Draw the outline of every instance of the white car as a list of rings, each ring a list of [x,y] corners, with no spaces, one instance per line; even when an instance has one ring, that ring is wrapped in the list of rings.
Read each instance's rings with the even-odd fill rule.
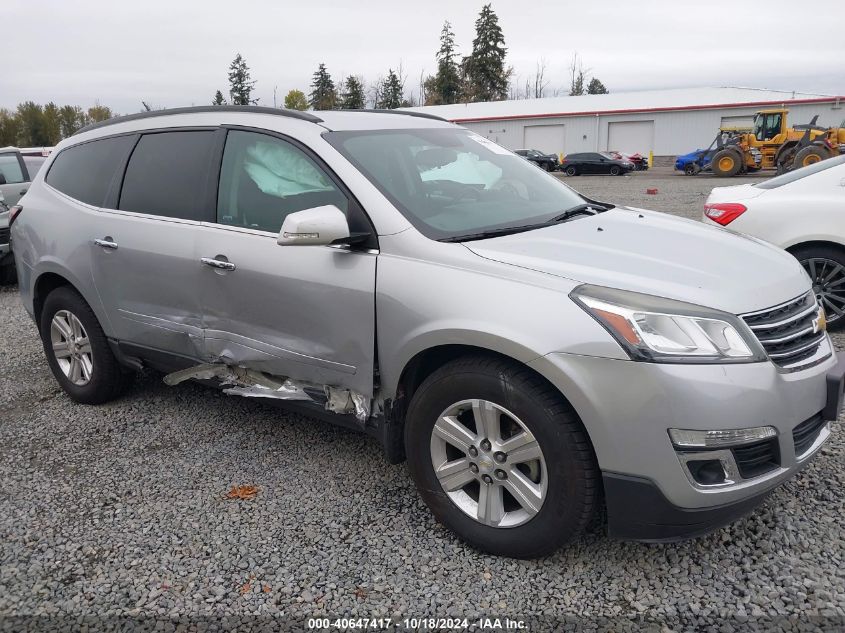
[[[787,250],[799,260],[812,280],[815,293],[826,311],[829,330],[845,328],[845,155],[814,164],[759,183],[714,188],[705,204],[703,222],[715,224],[765,240]]]

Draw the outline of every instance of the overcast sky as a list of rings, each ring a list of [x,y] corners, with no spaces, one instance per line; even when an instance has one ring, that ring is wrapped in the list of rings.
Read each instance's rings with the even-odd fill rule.
[[[420,73],[435,71],[434,57],[443,20],[452,22],[461,54],[469,54],[481,0],[361,0],[346,2],[331,0],[286,1],[280,0],[144,0],[140,2],[92,0],[0,0],[0,14],[6,63],[0,73],[0,107],[12,108],[24,100],[88,106],[97,101],[121,113],[139,111],[143,100],[160,107],[209,104],[217,88],[227,94],[227,66],[238,51],[250,66],[261,105],[272,105],[276,87],[278,104],[292,87],[307,92],[315,66],[324,61],[335,80],[350,73],[363,75],[369,83],[401,63],[407,77],[406,90],[418,91]],[[546,59],[550,90],[564,86],[572,53],[577,50],[587,67],[613,92],[672,87],[737,85],[845,95],[845,39],[837,26],[841,21],[841,0],[759,0],[704,0],[694,3],[681,0],[531,0],[492,0],[509,47],[507,61],[522,85],[540,57]]]

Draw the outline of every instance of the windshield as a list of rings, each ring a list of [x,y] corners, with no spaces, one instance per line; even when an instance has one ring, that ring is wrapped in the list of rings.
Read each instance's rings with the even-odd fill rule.
[[[814,163],[806,167],[801,168],[763,182],[755,184],[754,186],[761,189],[774,189],[804,178],[813,174],[821,172],[841,164],[845,163],[845,155],[836,157]]]
[[[431,239],[445,239],[494,230],[537,224],[551,220],[569,208],[583,203],[584,199],[563,183],[489,140],[460,128],[331,132],[323,136],[356,166],[403,214],[418,230]]]

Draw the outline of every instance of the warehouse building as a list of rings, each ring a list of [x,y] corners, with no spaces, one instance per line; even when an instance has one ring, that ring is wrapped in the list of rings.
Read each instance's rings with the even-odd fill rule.
[[[807,123],[818,113],[818,126],[840,126],[845,118],[845,96],[837,96],[747,88],[724,87],[679,89],[561,97],[420,107],[412,110],[433,114],[462,125],[510,149],[529,148],[549,153],[566,153],[614,150],[630,153],[652,153],[656,156],[673,156],[709,146],[720,127],[748,127],[756,110],[783,107],[789,109],[788,120],[790,125]]]

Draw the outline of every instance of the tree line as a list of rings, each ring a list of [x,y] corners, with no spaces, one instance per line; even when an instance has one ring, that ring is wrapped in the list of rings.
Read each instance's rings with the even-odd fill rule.
[[[400,63],[368,85],[362,75],[352,74],[335,81],[324,63],[319,63],[307,92],[298,89],[290,90],[281,103],[272,105],[298,110],[361,109],[369,108],[390,109],[420,105],[433,105],[536,98],[566,94],[564,86],[552,89],[545,60],[538,60],[535,72],[527,77],[524,84],[515,78],[514,69],[506,64],[507,49],[504,34],[494,9],[488,4],[483,6],[475,23],[475,34],[469,55],[461,55],[450,22],[445,21],[440,34],[440,45],[435,54],[436,72],[432,75],[421,74],[416,91],[407,89],[407,77]],[[104,120],[118,115],[109,108],[98,104],[84,110],[80,106],[49,104],[41,105],[28,101],[19,105],[16,110],[0,109],[0,145],[51,146],[90,123]],[[256,83],[244,58],[239,52],[228,67],[228,96],[218,89],[211,100],[212,105],[256,105],[260,99],[253,96]],[[603,94],[609,91],[599,79],[591,76],[576,51],[569,68],[568,95]],[[142,110],[158,109],[141,100]]]

